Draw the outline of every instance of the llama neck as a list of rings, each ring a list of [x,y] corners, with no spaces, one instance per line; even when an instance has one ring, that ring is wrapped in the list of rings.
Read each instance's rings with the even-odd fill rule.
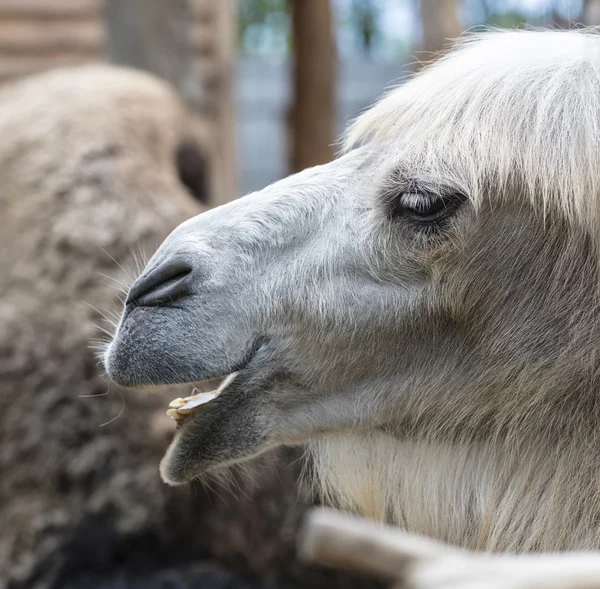
[[[600,462],[588,448],[574,447],[550,448],[541,444],[532,444],[518,451],[507,445],[501,447],[490,444],[405,441],[378,432],[331,438],[315,443],[312,447],[317,482],[325,500],[373,519],[391,522],[411,532],[472,549],[508,552],[545,551],[600,548]]]

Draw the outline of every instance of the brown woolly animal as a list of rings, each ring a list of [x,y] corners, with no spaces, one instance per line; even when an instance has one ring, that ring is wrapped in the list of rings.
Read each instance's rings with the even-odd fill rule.
[[[317,585],[322,578],[340,586],[342,581],[293,564],[293,539],[299,512],[296,484],[297,468],[285,468],[291,457],[254,474],[266,485],[262,490],[239,478],[243,492],[238,499],[225,490],[171,489],[159,480],[158,463],[175,426],[165,415],[167,395],[128,391],[125,398],[106,379],[89,342],[102,337],[103,310],[121,308],[117,292],[127,287],[136,258],[153,249],[179,223],[202,209],[189,192],[203,199],[203,186],[209,185],[192,164],[211,157],[200,127],[165,84],[140,72],[108,67],[88,67],[47,73],[6,87],[0,94],[0,358],[0,584],[1,588],[142,587],[240,586],[251,584],[222,571],[225,565],[258,581],[301,580]]]

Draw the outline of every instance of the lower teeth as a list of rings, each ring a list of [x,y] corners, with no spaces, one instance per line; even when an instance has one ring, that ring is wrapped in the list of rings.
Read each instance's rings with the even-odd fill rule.
[[[174,399],[169,405],[167,415],[176,421],[180,422],[193,413],[196,413],[202,405],[209,403],[219,395],[220,391],[214,391],[203,393],[199,392],[197,389],[193,389],[193,393],[190,397]]]

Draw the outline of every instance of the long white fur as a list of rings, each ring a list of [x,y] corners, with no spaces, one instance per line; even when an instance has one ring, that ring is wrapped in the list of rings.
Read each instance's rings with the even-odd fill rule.
[[[487,185],[501,186],[518,180],[530,199],[541,199],[541,208],[557,207],[572,220],[580,222],[586,228],[597,230],[600,217],[600,165],[600,36],[594,28],[577,31],[547,31],[542,34],[532,31],[500,31],[468,36],[459,42],[456,49],[389,94],[355,121],[348,129],[345,139],[345,149],[365,142],[395,139],[402,154],[402,159],[430,172],[435,177],[456,178],[463,191],[477,203],[483,197]]]
[[[593,519],[581,516],[580,510],[585,502],[585,512],[600,513],[599,497],[589,487],[588,471],[593,468],[593,456],[582,457],[580,447],[566,447],[558,460],[548,448],[532,445],[528,452],[511,453],[510,448],[489,444],[418,441],[394,441],[382,433],[331,437],[311,445],[318,487],[328,503],[377,521],[393,523],[403,529],[473,550],[513,553],[597,548],[599,532]]]
[[[459,48],[389,94],[352,124],[344,138],[346,151],[359,144],[395,141],[400,159],[443,179],[453,178],[477,205],[488,193],[485,186],[494,185],[493,195],[502,195],[502,185],[513,188],[517,182],[525,197],[533,201],[543,211],[555,210],[588,230],[594,239],[600,237],[600,35],[594,30],[561,32],[510,31],[471,36],[459,42]],[[576,448],[565,448],[561,460],[548,459],[543,448],[532,447],[529,455],[511,458],[509,451],[488,445],[393,441],[387,435],[375,433],[338,436],[311,444],[318,485],[327,501],[377,520],[392,521],[408,529],[468,548],[498,551],[554,550],[597,546],[599,534],[591,521],[578,519],[576,496],[586,497],[587,504],[599,495],[586,489],[580,473],[592,467]],[[564,497],[563,488],[571,488],[573,496]]]

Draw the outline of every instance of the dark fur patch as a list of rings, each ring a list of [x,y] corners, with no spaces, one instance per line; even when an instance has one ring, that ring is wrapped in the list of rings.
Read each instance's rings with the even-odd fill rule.
[[[210,193],[208,177],[209,172],[205,154],[200,145],[195,141],[190,139],[186,139],[179,144],[175,157],[177,170],[180,180],[192,196],[198,201],[203,204],[208,204],[210,199]]]

